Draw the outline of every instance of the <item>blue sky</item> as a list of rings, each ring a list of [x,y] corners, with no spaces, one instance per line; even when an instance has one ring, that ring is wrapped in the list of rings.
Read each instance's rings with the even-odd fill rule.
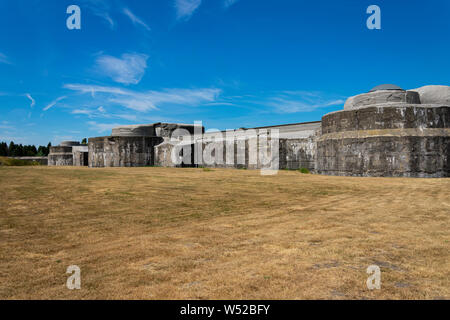
[[[207,129],[226,129],[320,120],[323,114],[341,109],[346,97],[367,91],[378,84],[393,83],[407,89],[429,84],[450,84],[450,2],[446,0],[369,0],[316,1],[294,0],[128,0],[0,0],[0,140],[34,144],[58,143],[62,140],[80,140],[85,137],[109,135],[112,126],[164,121],[190,123],[200,119]],[[81,8],[81,30],[70,30],[66,27],[67,7],[73,3]],[[381,30],[368,30],[366,8],[373,3],[381,8]]]

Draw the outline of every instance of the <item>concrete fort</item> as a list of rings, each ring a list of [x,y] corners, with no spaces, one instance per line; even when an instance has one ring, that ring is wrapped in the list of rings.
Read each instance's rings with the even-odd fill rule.
[[[74,141],[62,141],[59,146],[54,146],[50,147],[48,158],[48,166],[87,166],[88,164],[87,160],[88,154],[88,145],[82,145],[78,142]]]
[[[395,85],[380,85],[365,93],[348,98],[342,110],[324,115],[321,121],[210,132],[206,132],[201,124],[158,123],[141,125],[123,126],[112,129],[111,136],[90,138],[87,146],[81,146],[75,142],[65,142],[51,148],[48,165],[68,165],[98,167],[135,167],[140,166],[195,167],[294,169],[305,168],[312,172],[329,175],[362,176],[437,177],[450,177],[450,86],[427,86],[406,91]]]

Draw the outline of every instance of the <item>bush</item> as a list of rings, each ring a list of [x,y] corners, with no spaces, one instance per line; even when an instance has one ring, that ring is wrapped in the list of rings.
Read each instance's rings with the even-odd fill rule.
[[[311,172],[306,168],[301,168],[299,169],[298,170],[298,171],[304,174],[308,174]]]

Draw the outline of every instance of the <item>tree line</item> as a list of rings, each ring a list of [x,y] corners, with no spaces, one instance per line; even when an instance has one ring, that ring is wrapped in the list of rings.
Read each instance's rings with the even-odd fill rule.
[[[33,145],[29,145],[15,144],[12,140],[9,145],[5,142],[0,142],[0,156],[12,157],[35,156],[48,156],[50,147],[51,147],[50,141],[47,146],[40,146],[37,148]]]
[[[28,157],[39,156],[48,156],[51,145],[50,141],[47,146],[40,146],[37,148],[33,145],[29,145],[15,144],[12,140],[9,145],[5,142],[0,142],[0,156],[11,157],[23,157],[30,156]],[[88,139],[84,138],[80,144],[87,145],[87,140]]]

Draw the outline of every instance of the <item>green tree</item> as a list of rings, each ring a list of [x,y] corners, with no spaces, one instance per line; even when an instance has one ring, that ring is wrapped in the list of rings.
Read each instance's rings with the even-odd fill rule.
[[[14,156],[14,155],[16,152],[16,146],[12,140],[9,145],[8,152],[8,156]]]
[[[8,144],[7,146],[6,142],[1,142],[0,145],[0,156],[8,156]]]
[[[85,145],[89,144],[87,142],[87,140],[88,139],[84,138],[81,143],[81,144]]]

